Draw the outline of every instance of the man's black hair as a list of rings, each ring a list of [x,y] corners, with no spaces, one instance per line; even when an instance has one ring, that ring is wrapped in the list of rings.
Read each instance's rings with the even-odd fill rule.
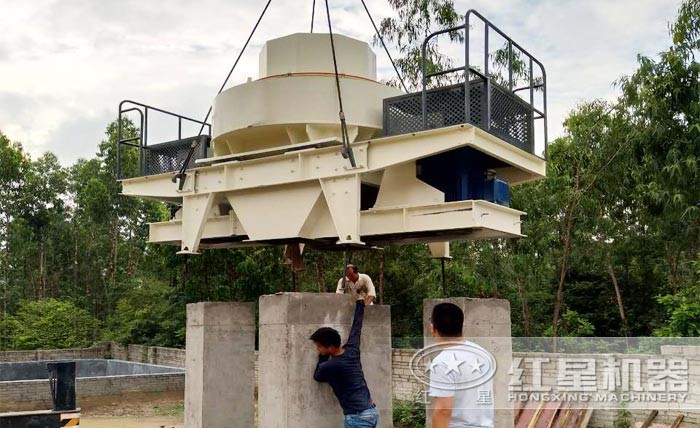
[[[325,347],[335,346],[336,347],[340,347],[341,342],[341,338],[339,332],[332,328],[328,327],[323,327],[316,330],[309,339]]]
[[[441,336],[448,337],[460,337],[462,334],[464,319],[464,313],[459,307],[451,303],[440,303],[433,308],[431,319],[432,324]]]
[[[351,270],[355,273],[358,273],[359,271],[357,266],[353,264],[349,264],[345,267],[349,270]]]

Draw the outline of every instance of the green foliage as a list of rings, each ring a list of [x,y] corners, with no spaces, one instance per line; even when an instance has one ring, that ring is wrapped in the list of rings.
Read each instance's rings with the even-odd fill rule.
[[[0,236],[5,236],[7,224],[16,213],[19,207],[17,203],[17,199],[21,192],[24,174],[28,161],[20,145],[11,143],[7,137],[0,132]]]
[[[65,212],[65,203],[63,198],[67,190],[68,182],[68,173],[60,164],[56,156],[51,153],[47,153],[36,160],[32,161],[23,178],[23,190],[19,195],[17,202],[18,210],[18,216],[24,219],[34,231],[42,231],[52,220],[52,216],[61,215]],[[37,195],[42,195],[38,199]]]
[[[393,422],[395,427],[400,428],[420,428],[425,426],[426,414],[425,405],[418,402],[395,400],[393,406]]]
[[[618,408],[616,418],[613,424],[613,428],[631,428],[633,420],[632,415],[630,411],[624,408]]]
[[[148,278],[134,280],[128,287],[128,291],[117,303],[115,313],[107,318],[105,339],[112,340],[122,344],[136,344],[175,347],[184,347],[186,315],[184,305],[174,305],[177,297],[170,286],[164,282]]]
[[[680,296],[668,295],[659,298],[659,302],[665,307],[668,312],[668,318],[667,325],[659,328],[655,333],[660,336],[665,336],[696,337],[700,336],[700,302],[687,296]],[[694,294],[700,292],[700,289],[693,289]]]
[[[401,56],[394,60],[409,90],[418,90],[422,88],[422,50],[424,41],[430,34],[439,30],[463,26],[465,17],[456,11],[453,0],[388,0],[397,16],[383,19],[378,30],[385,41],[389,42],[397,47]],[[510,50],[504,39],[502,46],[489,52],[489,76],[504,86],[509,85],[509,66],[512,70],[514,87],[528,85],[530,80],[529,64],[523,53],[516,49]],[[433,73],[464,65],[465,58],[452,58],[440,52],[439,44],[463,43],[465,39],[464,30],[455,30],[431,39],[426,46],[426,73]],[[431,78],[430,85],[441,85],[463,81],[463,73],[457,72]],[[470,61],[469,65],[483,73],[485,67],[478,61]],[[535,86],[542,84],[542,77],[535,74],[532,79]],[[388,82],[394,86],[399,86],[398,78],[394,78]],[[375,37],[374,42],[376,46],[380,45],[379,37]]]
[[[673,337],[696,337],[700,336],[700,260],[695,263],[695,270],[697,273],[697,283],[687,288],[675,295],[666,295],[658,297],[658,301],[664,308],[666,312],[666,322],[654,332],[656,336]]]
[[[18,350],[51,349],[89,347],[99,338],[99,322],[85,310],[74,305],[73,303],[54,299],[36,301],[21,301],[14,315],[6,315],[0,319],[0,341],[3,349]]]
[[[566,310],[560,319],[559,336],[566,337],[582,337],[591,336],[594,331],[594,326],[584,317],[572,310]],[[549,327],[544,334],[546,336],[552,336],[552,327]]]
[[[692,237],[697,241],[698,218],[700,218],[700,176],[698,165],[700,153],[700,66],[695,57],[699,53],[698,36],[700,29],[700,7],[697,0],[689,0],[682,4],[677,21],[671,27],[673,45],[656,59],[640,56],[638,70],[629,77],[621,80],[620,85],[623,91],[623,101],[632,114],[631,121],[640,128],[639,136],[635,139],[634,154],[639,166],[636,172],[638,179],[637,191],[642,201],[648,206],[650,215],[656,217],[665,213],[673,213],[697,234]],[[671,226],[661,224],[663,229]]]
[[[424,40],[430,33],[438,29],[450,28],[458,25],[462,18],[456,11],[452,0],[430,0],[426,1],[404,0],[388,0],[391,5],[397,13],[397,17],[384,18],[380,24],[380,32],[385,40],[397,46],[401,55],[395,62],[408,86],[415,89],[420,87],[422,74],[421,47]],[[427,47],[427,71],[431,73],[451,67],[452,61],[449,57],[440,53],[435,39]],[[463,35],[458,32],[448,33],[449,40],[458,41],[463,40]],[[398,86],[396,79],[390,82]],[[379,40],[375,40],[376,45]]]

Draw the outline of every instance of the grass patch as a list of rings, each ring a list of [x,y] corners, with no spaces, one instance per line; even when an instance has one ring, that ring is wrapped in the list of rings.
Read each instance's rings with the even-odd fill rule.
[[[170,404],[159,406],[154,406],[155,414],[158,416],[176,417],[180,417],[184,416],[184,403],[178,403],[174,404]]]
[[[393,406],[393,420],[395,428],[424,428],[425,426],[426,416],[425,405],[420,403],[408,401],[395,400]]]

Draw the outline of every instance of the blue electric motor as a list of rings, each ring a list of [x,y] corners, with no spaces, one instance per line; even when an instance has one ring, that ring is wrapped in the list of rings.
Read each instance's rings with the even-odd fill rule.
[[[464,147],[425,158],[417,161],[417,178],[444,192],[446,202],[469,200],[483,200],[506,206],[510,206],[509,186],[507,182],[491,175],[487,172],[503,165],[493,158],[469,147]]]

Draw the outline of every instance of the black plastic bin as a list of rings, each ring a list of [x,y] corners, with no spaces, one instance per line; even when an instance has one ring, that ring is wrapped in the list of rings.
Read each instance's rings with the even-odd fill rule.
[[[75,361],[62,361],[58,362],[51,362],[47,363],[47,368],[49,372],[49,376],[52,399],[53,401],[54,411],[71,411],[76,410],[76,382],[77,366]]]

